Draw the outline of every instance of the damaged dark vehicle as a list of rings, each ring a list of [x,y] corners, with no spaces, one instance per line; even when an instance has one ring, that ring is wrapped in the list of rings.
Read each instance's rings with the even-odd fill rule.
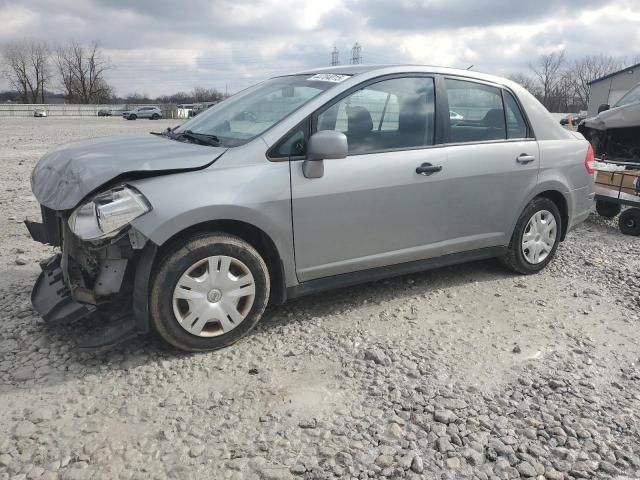
[[[604,160],[634,163],[640,162],[640,82],[628,92],[615,104],[611,107],[605,103],[598,108],[598,114],[594,117],[588,118],[581,122],[578,128],[578,132],[582,133],[592,144],[597,158]]]

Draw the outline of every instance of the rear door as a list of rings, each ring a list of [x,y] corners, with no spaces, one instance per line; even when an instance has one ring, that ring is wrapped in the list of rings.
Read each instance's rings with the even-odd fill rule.
[[[449,216],[446,236],[450,244],[449,250],[468,250],[508,244],[511,236],[511,230],[519,214],[523,199],[533,190],[537,183],[540,162],[538,145],[526,120],[526,116],[513,94],[500,86],[462,78],[445,78],[443,82],[450,115],[446,137],[447,160],[443,167],[443,174],[437,181],[446,181],[449,199]]]

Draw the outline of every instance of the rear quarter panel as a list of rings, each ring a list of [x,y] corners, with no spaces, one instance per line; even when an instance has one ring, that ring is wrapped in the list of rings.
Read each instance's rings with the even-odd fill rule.
[[[585,167],[585,158],[589,143],[583,139],[573,138],[560,140],[547,140],[539,141],[540,167],[538,183],[535,189],[526,200],[522,208],[536,196],[545,191],[558,191],[563,195],[567,203],[568,219],[568,225],[570,229],[585,218],[592,206],[595,188],[593,175],[588,173]]]

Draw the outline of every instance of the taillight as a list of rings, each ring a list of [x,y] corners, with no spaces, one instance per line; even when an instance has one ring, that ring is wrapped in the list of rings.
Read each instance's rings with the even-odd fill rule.
[[[591,143],[590,145],[589,143],[587,152],[585,158],[585,167],[588,173],[589,174],[593,174],[595,171],[595,158],[593,149]]]

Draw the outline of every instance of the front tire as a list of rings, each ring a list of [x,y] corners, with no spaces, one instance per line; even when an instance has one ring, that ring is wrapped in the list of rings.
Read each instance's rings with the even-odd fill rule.
[[[544,197],[537,197],[524,209],[517,222],[507,252],[501,260],[504,265],[515,272],[523,274],[531,274],[536,273],[543,269],[554,257],[561,237],[561,218],[558,208],[554,202]]]
[[[128,119],[131,120],[136,120],[137,118],[138,117],[134,114],[130,114],[132,115],[129,115]]]
[[[212,233],[181,241],[173,245],[160,259],[150,287],[150,317],[154,328],[163,339],[177,348],[188,351],[200,351],[215,350],[231,345],[248,333],[261,318],[268,302],[270,289],[270,277],[265,261],[252,246],[240,238],[225,233]]]

